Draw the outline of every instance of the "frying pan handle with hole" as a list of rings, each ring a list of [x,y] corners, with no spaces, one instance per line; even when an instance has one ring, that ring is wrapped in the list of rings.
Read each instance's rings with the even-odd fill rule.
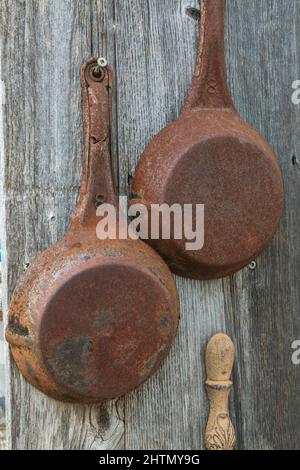
[[[184,106],[184,111],[188,111],[193,108],[210,109],[235,109],[233,102],[227,87],[225,57],[224,50],[224,18],[225,0],[200,0],[201,12],[200,30],[198,51],[193,81]]]
[[[83,166],[82,175],[82,183],[79,200],[73,222],[71,227],[95,227],[99,219],[96,215],[96,211],[98,206],[104,203],[114,204],[116,208],[117,197],[114,186],[111,167],[110,145],[111,137],[111,107],[112,71],[110,66],[106,66],[100,69],[96,58],[91,58],[84,62],[81,67],[81,82],[83,102],[84,146]]]

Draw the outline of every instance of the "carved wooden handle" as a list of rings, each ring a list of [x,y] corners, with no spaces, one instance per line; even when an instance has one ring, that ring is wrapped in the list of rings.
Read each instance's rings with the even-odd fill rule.
[[[230,338],[224,334],[217,334],[211,338],[207,346],[206,355],[206,364],[207,378],[206,385],[208,396],[210,403],[210,412],[205,435],[205,445],[208,450],[233,450],[236,443],[236,435],[233,425],[229,416],[228,405],[229,396],[232,386],[231,376],[234,359],[234,345]]]

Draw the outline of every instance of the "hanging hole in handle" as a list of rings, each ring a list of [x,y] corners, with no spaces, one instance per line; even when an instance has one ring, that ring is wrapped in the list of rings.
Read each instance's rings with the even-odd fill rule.
[[[92,80],[100,82],[104,79],[105,75],[105,68],[107,67],[108,63],[106,59],[107,58],[102,57],[98,59],[96,64],[93,64],[89,70],[89,74]]]
[[[103,80],[105,76],[105,70],[102,68],[98,67],[95,65],[93,65],[89,70],[89,75],[92,80],[99,82],[103,81]]]

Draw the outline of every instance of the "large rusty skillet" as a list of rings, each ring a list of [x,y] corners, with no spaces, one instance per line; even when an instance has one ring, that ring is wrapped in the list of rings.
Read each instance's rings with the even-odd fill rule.
[[[84,156],[81,194],[74,219],[65,238],[42,254],[31,264],[14,293],[9,312],[9,320],[6,337],[11,346],[11,352],[21,372],[30,383],[53,398],[65,401],[89,403],[95,403],[123,395],[141,384],[155,372],[168,352],[176,333],[179,317],[179,304],[175,284],[171,273],[161,258],[148,246],[139,240],[111,240],[99,241],[96,235],[96,226],[100,219],[96,217],[96,206],[103,202],[117,204],[110,167],[111,95],[111,67],[99,68],[93,58],[83,64],[81,72],[84,112]]]
[[[224,55],[224,0],[201,0],[201,26],[199,50],[194,78],[181,116],[161,131],[147,147],[138,164],[132,186],[133,202],[144,203],[148,208],[152,204],[205,204],[205,242],[202,250],[186,251],[185,246],[187,239],[151,240],[151,244],[164,258],[176,274],[196,279],[210,279],[222,277],[236,272],[258,256],[273,236],[281,216],[283,204],[283,186],[280,168],[272,149],[260,134],[241,119],[235,108],[227,88]]]

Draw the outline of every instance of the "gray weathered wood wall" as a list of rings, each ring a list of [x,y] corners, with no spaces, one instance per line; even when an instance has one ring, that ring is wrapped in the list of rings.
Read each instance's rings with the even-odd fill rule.
[[[204,387],[203,353],[206,342],[212,334],[222,330],[230,334],[237,345],[237,357],[234,373],[235,388],[231,406],[241,449],[291,449],[300,447],[300,369],[291,363],[291,342],[300,337],[300,239],[298,231],[300,224],[300,108],[291,103],[292,82],[300,77],[300,0],[227,0],[226,34],[229,83],[238,111],[270,141],[280,158],[285,178],[286,208],[280,228],[273,242],[260,258],[255,272],[247,269],[229,279],[204,283],[177,279],[181,299],[182,319],[176,344],[160,371],[143,387],[125,398],[97,407],[63,405],[47,398],[28,385],[20,376],[13,362],[7,364],[7,400],[8,446],[17,449],[203,449],[203,437],[208,408]],[[82,118],[79,67],[82,60],[92,55],[105,55],[115,68],[114,109],[114,167],[121,193],[125,194],[136,163],[147,142],[159,129],[179,114],[192,75],[198,30],[197,18],[189,13],[189,7],[198,8],[197,0],[0,0],[1,62],[3,89],[2,175],[4,179],[1,229],[4,248],[4,306],[6,311],[11,293],[25,266],[40,252],[63,236],[74,209],[80,182],[82,138]]]

